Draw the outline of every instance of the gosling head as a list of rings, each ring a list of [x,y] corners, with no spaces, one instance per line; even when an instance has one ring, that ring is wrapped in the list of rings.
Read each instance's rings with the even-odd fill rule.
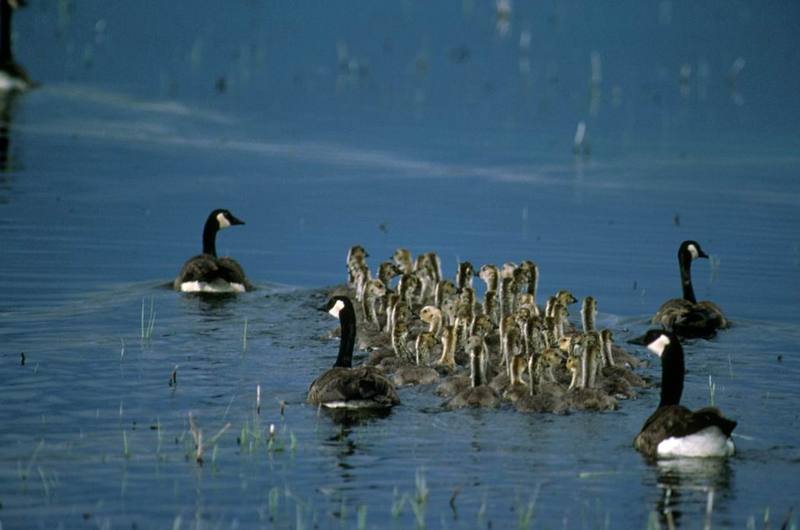
[[[429,305],[422,308],[419,315],[421,320],[426,323],[429,324],[437,320],[442,320],[442,314],[441,310],[434,306]]]
[[[413,264],[411,254],[409,250],[404,248],[397,248],[392,257],[393,261],[400,270],[404,273],[411,273],[413,268]]]
[[[561,289],[557,292],[555,296],[557,300],[565,306],[573,304],[577,302],[577,300],[569,291]]]
[[[500,270],[500,278],[513,278],[514,272],[517,267],[516,263],[511,262],[507,262],[503,264]]]
[[[486,285],[487,290],[496,290],[498,282],[499,272],[496,266],[492,264],[486,264],[480,267],[478,272],[478,276]]]
[[[367,284],[366,293],[369,298],[379,298],[385,296],[386,292],[386,288],[383,282],[379,279],[372,279]]]

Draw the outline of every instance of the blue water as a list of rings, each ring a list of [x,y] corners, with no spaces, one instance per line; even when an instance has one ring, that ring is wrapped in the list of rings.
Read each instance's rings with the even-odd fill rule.
[[[5,170],[0,175],[0,290],[0,521],[4,528],[104,527],[174,528],[241,527],[619,528],[666,527],[665,506],[683,528],[701,527],[713,488],[713,528],[779,526],[798,500],[800,461],[797,406],[800,243],[798,128],[797,6],[788,3],[699,6],[677,2],[605,4],[578,3],[513,4],[508,32],[499,27],[494,4],[465,1],[449,5],[349,3],[345,6],[237,1],[222,10],[206,1],[188,11],[183,4],[31,1],[14,19],[17,58],[43,86],[4,103]],[[698,239],[713,259],[694,264],[696,294],[719,303],[735,325],[713,341],[687,345],[686,405],[699,408],[712,400],[737,422],[737,454],[727,462],[677,467],[647,465],[630,442],[658,401],[655,388],[605,414],[525,415],[509,410],[443,412],[429,389],[402,389],[402,404],[387,418],[344,427],[304,403],[306,386],[334,361],[337,344],[325,337],[336,324],[316,312],[328,287],[344,282],[346,248],[362,243],[376,266],[399,246],[440,253],[446,274],[453,276],[458,259],[480,264],[534,259],[540,267],[542,294],[564,288],[599,299],[600,321],[622,340],[646,330],[648,318],[663,300],[679,294],[675,249],[684,238]],[[219,234],[218,251],[238,258],[259,291],[214,301],[176,294],[167,288],[185,259],[199,251],[202,220],[212,208],[227,207],[247,224]],[[196,464],[189,422],[190,411],[207,440],[231,423]],[[586,121],[590,155],[573,155],[573,138],[579,120]],[[592,88],[592,51],[600,57],[601,75]],[[255,386],[261,385],[262,408],[255,414]],[[642,371],[658,381],[657,366]]]

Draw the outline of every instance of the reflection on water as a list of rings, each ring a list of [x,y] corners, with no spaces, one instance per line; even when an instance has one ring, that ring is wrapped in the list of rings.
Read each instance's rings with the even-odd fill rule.
[[[108,9],[105,2],[39,3],[19,16],[21,51],[48,83],[23,97],[9,96],[0,108],[0,344],[0,522],[5,527],[358,527],[357,513],[365,514],[367,528],[541,528],[644,527],[651,512],[670,512],[680,527],[700,527],[709,490],[715,490],[713,528],[737,528],[767,507],[782,514],[795,502],[800,449],[797,440],[799,246],[795,72],[783,64],[797,46],[791,16],[746,2],[724,17],[706,5],[491,2],[433,3],[364,4],[351,10],[299,3],[234,2],[209,26],[214,10],[166,3],[146,22],[139,2]],[[674,249],[682,239],[699,239],[717,259],[707,278],[698,278],[699,296],[718,302],[738,324],[713,341],[688,344],[685,401],[694,408],[708,404],[711,377],[717,405],[738,422],[737,454],[732,460],[646,463],[630,444],[658,400],[657,386],[609,413],[554,416],[495,411],[446,411],[429,389],[401,388],[401,404],[383,418],[355,418],[305,404],[308,384],[334,362],[331,323],[317,318],[327,287],[344,281],[344,251],[355,243],[388,258],[397,247],[440,252],[445,273],[451,278],[459,259],[481,264],[533,258],[540,267],[543,296],[564,287],[599,300],[601,321],[623,340],[644,332],[648,316],[678,289]],[[222,204],[237,206],[254,229],[229,235],[223,243],[260,285],[255,293],[211,297],[173,292],[168,282],[195,247],[195,216]],[[189,411],[212,433],[230,421],[232,427],[206,450],[202,469],[190,455],[196,450],[187,420]],[[769,32],[770,48],[738,47]],[[409,505],[426,483],[426,502]],[[673,48],[678,27],[690,41]],[[268,443],[268,424],[277,425],[275,444]],[[659,381],[655,362],[642,374]],[[159,39],[138,39],[145,26]]]
[[[705,494],[707,507],[712,509],[714,494],[723,497],[732,487],[733,472],[729,461],[725,459],[707,458],[697,458],[693,459],[678,459],[660,460],[655,464],[658,469],[658,486],[663,492],[654,509],[659,515],[661,522],[669,528],[680,527],[684,514],[692,515],[685,523],[690,526],[696,521],[698,492]]]

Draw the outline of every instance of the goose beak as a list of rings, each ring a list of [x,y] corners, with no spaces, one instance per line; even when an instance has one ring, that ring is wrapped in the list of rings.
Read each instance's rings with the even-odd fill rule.
[[[698,253],[698,257],[700,258],[704,258],[708,259],[709,257],[709,255],[704,252],[705,251],[699,250]]]
[[[316,308],[318,311],[326,313],[328,312],[328,308],[324,306],[321,306]]]
[[[227,217],[227,218],[231,225],[243,225],[246,223],[245,222],[237,218],[231,214],[230,213]]]
[[[630,344],[645,346],[646,346],[645,338],[645,334],[641,336],[629,339],[626,342]]]

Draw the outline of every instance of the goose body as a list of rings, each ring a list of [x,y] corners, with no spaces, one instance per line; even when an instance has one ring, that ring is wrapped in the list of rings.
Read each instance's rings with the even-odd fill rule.
[[[245,224],[227,210],[218,209],[211,212],[208,217],[204,226],[203,237],[203,253],[191,258],[185,262],[173,284],[175,290],[185,292],[224,293],[244,292],[252,289],[252,285],[247,280],[243,269],[239,263],[230,257],[217,257],[215,241],[217,232],[230,226],[241,225]]]
[[[681,299],[670,299],[663,304],[652,318],[651,323],[659,325],[675,333],[678,337],[687,338],[711,338],[716,334],[717,330],[729,327],[729,323],[719,307],[711,301],[696,301],[691,278],[691,264],[694,259],[709,257],[696,241],[686,240],[679,246],[678,257],[683,295]]]
[[[663,330],[651,330],[645,335],[644,342],[650,350],[661,358],[662,368],[662,377],[661,400],[657,409],[646,421],[634,441],[635,448],[649,458],[702,457],[726,457],[732,455],[735,449],[730,435],[738,423],[724,417],[716,407],[706,407],[693,412],[680,404],[684,375],[684,360],[683,349],[675,333]]]
[[[309,388],[307,399],[309,403],[334,409],[385,409],[400,403],[394,384],[376,368],[370,366],[352,367],[352,357],[356,334],[356,318],[354,308],[349,298],[342,296],[332,297],[323,309],[336,318],[339,318],[341,326],[341,339],[339,353],[335,365],[313,381]]]
[[[25,3],[20,1],[0,0],[0,93],[21,92],[34,88],[37,84],[31,80],[24,68],[14,60],[12,49],[12,38],[11,21],[14,10]]]

